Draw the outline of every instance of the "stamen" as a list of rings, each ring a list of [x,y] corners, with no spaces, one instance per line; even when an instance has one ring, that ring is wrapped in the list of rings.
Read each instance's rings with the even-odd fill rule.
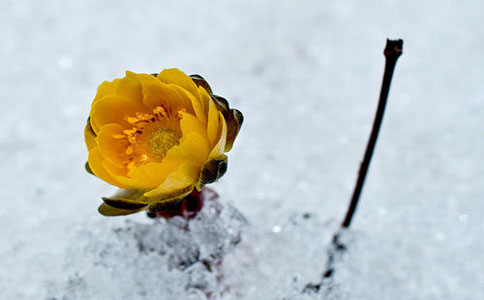
[[[139,119],[135,117],[127,117],[127,121],[132,124],[134,125],[135,124],[139,121]]]
[[[132,162],[128,163],[127,168],[130,170],[136,167],[136,162],[134,161],[130,161]]]
[[[134,134],[134,132],[135,134],[137,129],[135,128],[127,130],[123,130],[123,133],[129,136],[130,135]]]
[[[133,153],[134,149],[132,145],[129,145],[126,150],[125,152],[127,155],[131,155]]]
[[[159,106],[157,107],[152,111],[156,114],[159,114],[164,117],[167,117],[167,113],[165,109],[163,107]]]
[[[180,120],[182,119],[182,113],[186,113],[186,109],[184,107],[183,109],[178,111],[176,115],[177,119]]]
[[[136,137],[134,136],[128,136],[128,140],[130,144],[135,144],[136,142]]]
[[[145,121],[153,119],[154,117],[153,115],[148,113],[144,114],[140,113],[138,113],[136,114],[139,119],[140,120]]]
[[[112,138],[119,139],[127,138],[128,143],[125,150],[125,154],[129,156],[129,162],[126,166],[128,170],[151,161],[161,162],[171,148],[179,144],[179,140],[182,135],[175,129],[177,125],[174,125],[173,121],[182,119],[179,113],[173,115],[162,106],[158,106],[150,113],[145,113],[137,112],[135,117],[131,116],[125,118],[134,127],[131,129],[123,130],[123,134],[114,134]]]

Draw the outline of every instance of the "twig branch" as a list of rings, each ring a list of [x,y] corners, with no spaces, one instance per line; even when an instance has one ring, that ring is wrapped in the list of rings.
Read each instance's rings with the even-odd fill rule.
[[[384,53],[386,59],[384,75],[380,95],[378,106],[375,117],[372,130],[370,136],[362,163],[361,164],[357,180],[346,216],[341,226],[347,229],[350,225],[358,203],[368,170],[375,147],[382,122],[391,82],[396,63],[403,50],[403,40],[391,40],[387,39],[387,43],[385,48]]]
[[[350,203],[345,218],[338,231],[334,234],[330,245],[328,249],[328,259],[326,263],[326,268],[322,276],[322,281],[316,284],[307,284],[304,289],[303,293],[311,291],[317,293],[326,282],[332,278],[335,270],[335,266],[338,260],[347,248],[344,243],[340,240],[342,232],[350,226],[359,201],[362,190],[370,164],[375,147],[382,122],[391,82],[396,63],[402,53],[403,47],[403,40],[387,40],[386,46],[384,50],[384,55],[386,59],[383,79],[379,101],[371,133],[368,142],[363,161],[360,166],[357,180]],[[330,292],[331,286],[329,286],[327,292]]]

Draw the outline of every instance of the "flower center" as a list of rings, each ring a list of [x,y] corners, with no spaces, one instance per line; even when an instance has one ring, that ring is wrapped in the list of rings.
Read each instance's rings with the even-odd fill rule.
[[[159,128],[151,133],[148,143],[148,156],[160,161],[164,158],[167,152],[174,146],[179,145],[179,141],[180,137],[178,133],[171,129],[163,128]]]
[[[125,167],[129,170],[149,162],[161,162],[171,148],[179,144],[179,140],[181,137],[180,124],[181,115],[177,112],[173,113],[160,105],[148,113],[136,113],[136,116],[130,116],[126,118],[127,122],[132,125],[132,128],[123,130],[123,134],[114,134],[113,138],[122,140],[126,148],[125,153],[127,159]]]

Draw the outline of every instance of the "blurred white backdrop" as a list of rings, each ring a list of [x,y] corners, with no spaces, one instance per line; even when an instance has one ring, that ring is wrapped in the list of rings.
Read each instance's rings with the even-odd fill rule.
[[[298,295],[305,283],[317,281],[324,267],[327,243],[347,206],[376,107],[384,62],[382,51],[387,37],[405,39],[404,52],[397,65],[381,135],[353,227],[348,253],[337,268],[332,299],[483,299],[484,225],[484,139],[484,5],[477,1],[223,1],[17,1],[5,0],[0,3],[0,80],[2,125],[0,132],[0,197],[0,299],[181,299],[203,295],[182,296],[185,291],[169,288],[182,283],[159,267],[134,260],[116,271],[98,266],[98,261],[116,259],[85,245],[97,244],[101,249],[124,246],[112,230],[132,226],[125,221],[149,223],[144,214],[122,218],[104,218],[95,211],[103,196],[115,190],[83,171],[87,156],[82,132],[98,83],[123,75],[125,70],[152,73],[172,67],[204,76],[216,91],[244,113],[246,121],[229,157],[229,171],[215,187],[224,203],[232,203],[250,222],[236,251],[226,257],[223,267],[225,291],[211,298],[240,299],[322,299],[322,294]],[[142,278],[154,286],[146,288],[132,282],[132,278]],[[130,248],[119,258],[140,254]]]

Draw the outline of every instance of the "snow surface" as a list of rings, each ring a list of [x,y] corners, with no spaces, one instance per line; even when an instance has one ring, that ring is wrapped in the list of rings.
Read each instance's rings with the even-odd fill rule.
[[[0,133],[0,197],[0,299],[316,299],[484,299],[484,251],[484,139],[484,5],[477,1],[277,1],[273,0],[215,1],[21,1],[5,0],[0,3],[0,79],[2,126]],[[199,217],[189,223],[187,232],[181,219],[155,223],[143,214],[119,218],[105,218],[95,212],[101,197],[116,190],[85,172],[83,167],[87,156],[82,131],[97,85],[104,80],[123,76],[125,70],[151,73],[170,67],[205,76],[217,93],[226,97],[245,114],[246,121],[229,159],[229,171],[221,181],[212,186],[221,196],[220,203],[207,206]],[[381,135],[353,228],[346,235],[348,250],[337,265],[331,288],[315,293],[300,293],[306,284],[319,282],[327,259],[326,250],[346,208],[375,111],[384,63],[382,52],[386,37],[404,38],[404,52],[397,67]],[[213,206],[223,214],[214,218]]]

